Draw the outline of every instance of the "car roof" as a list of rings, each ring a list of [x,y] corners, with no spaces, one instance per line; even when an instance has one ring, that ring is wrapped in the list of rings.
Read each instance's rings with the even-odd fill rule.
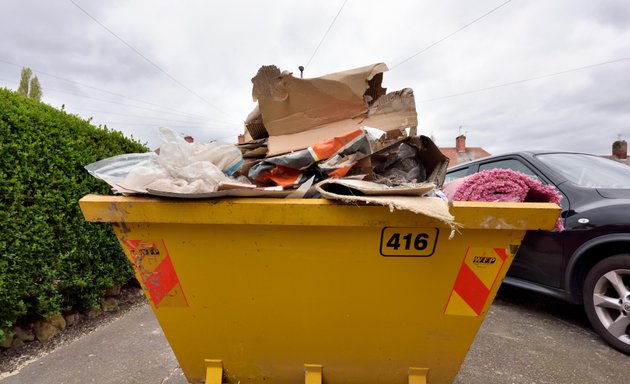
[[[483,161],[491,160],[508,156],[523,156],[529,158],[533,157],[537,155],[546,154],[579,154],[583,155],[598,156],[593,154],[588,153],[571,151],[553,150],[524,150],[522,151],[516,151],[506,152],[461,163],[448,168],[450,170],[462,167],[462,168]]]

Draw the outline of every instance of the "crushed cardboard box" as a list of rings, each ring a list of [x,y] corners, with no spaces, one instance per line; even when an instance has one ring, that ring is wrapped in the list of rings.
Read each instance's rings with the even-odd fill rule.
[[[387,132],[408,128],[415,128],[418,124],[413,91],[407,88],[386,95],[386,89],[381,87],[384,72],[388,70],[385,64],[380,63],[311,79],[296,78],[289,72],[282,72],[275,66],[262,66],[252,81],[253,85],[252,96],[257,105],[246,121],[246,127],[253,138],[268,137],[268,157],[303,149],[327,139],[343,135],[365,126],[376,128]]]

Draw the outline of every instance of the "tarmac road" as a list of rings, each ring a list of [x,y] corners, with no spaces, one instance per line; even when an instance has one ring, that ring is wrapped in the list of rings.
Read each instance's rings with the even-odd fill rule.
[[[606,346],[591,329],[581,308],[519,289],[503,286],[474,342],[455,382],[459,384],[594,384],[598,383],[621,384],[630,382],[630,358]],[[168,344],[148,305],[143,305],[127,312],[117,320],[103,326],[95,331],[30,362],[13,375],[1,375],[0,384],[76,384],[90,383],[107,384],[185,384],[186,381]]]

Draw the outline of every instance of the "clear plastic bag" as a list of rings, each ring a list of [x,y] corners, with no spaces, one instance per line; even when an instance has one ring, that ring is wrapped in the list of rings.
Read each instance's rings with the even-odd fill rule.
[[[164,169],[171,170],[176,173],[178,168],[184,167],[197,162],[207,161],[213,164],[227,175],[232,175],[243,163],[241,152],[237,147],[231,144],[212,142],[207,143],[189,142],[172,130],[161,126],[160,131],[161,144],[158,160],[160,164]]]
[[[139,153],[125,154],[111,157],[89,164],[84,167],[91,175],[108,183],[116,193],[137,192],[134,188],[126,191],[118,185],[121,182],[134,170],[139,170],[138,174],[150,173],[150,170],[155,170],[159,168],[157,161],[157,154],[153,152]]]
[[[240,150],[234,145],[214,142],[210,143],[202,143],[188,142],[174,131],[164,127],[159,129],[161,141],[159,155],[153,152],[149,153],[120,155],[96,162],[85,167],[92,175],[106,181],[113,187],[115,192],[128,193],[145,193],[149,190],[178,193],[202,193],[215,192],[220,184],[235,181],[226,175],[231,175],[242,165],[243,161]]]

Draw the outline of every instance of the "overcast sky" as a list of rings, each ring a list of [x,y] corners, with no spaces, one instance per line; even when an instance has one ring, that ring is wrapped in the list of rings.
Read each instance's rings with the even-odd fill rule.
[[[104,124],[153,147],[158,146],[157,128],[165,125],[201,140],[219,139],[233,143],[243,130],[242,122],[255,105],[251,96],[251,79],[261,65],[274,64],[299,76],[298,65],[306,66],[304,77],[313,77],[383,61],[391,68],[384,76],[383,85],[390,91],[408,87],[414,90],[420,122],[418,132],[435,138],[438,146],[452,147],[459,132],[466,134],[468,146],[481,146],[492,154],[521,149],[560,149],[610,155],[612,143],[618,139],[630,140],[630,0],[463,0],[317,1],[182,1],[150,0],[106,1],[60,0],[3,0],[0,4],[0,86],[16,90],[22,66],[31,67],[43,86],[43,102],[93,120],[94,125]],[[574,71],[570,70],[621,59],[625,60]]]

